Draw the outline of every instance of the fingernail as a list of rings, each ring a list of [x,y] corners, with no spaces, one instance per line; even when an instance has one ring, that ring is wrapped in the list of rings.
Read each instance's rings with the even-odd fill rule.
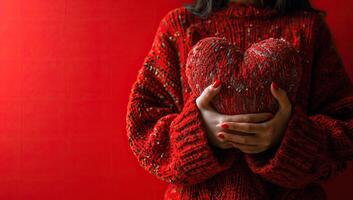
[[[278,90],[278,85],[274,82],[272,82],[272,85],[275,90]]]
[[[224,139],[224,137],[225,139],[224,134],[220,133],[218,136],[219,138]]]
[[[213,84],[214,89],[215,88],[218,88],[221,82],[219,81],[221,80],[216,80]]]
[[[225,129],[228,129],[230,127],[226,124],[222,124],[221,127]]]

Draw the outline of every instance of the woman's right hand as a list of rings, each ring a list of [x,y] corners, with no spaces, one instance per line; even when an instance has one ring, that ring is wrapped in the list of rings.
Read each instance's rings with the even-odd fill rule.
[[[204,122],[207,135],[209,142],[214,146],[218,147],[222,149],[226,149],[233,148],[233,146],[230,142],[222,140],[224,137],[223,132],[242,135],[250,133],[245,133],[234,131],[229,130],[229,129],[225,130],[216,126],[218,124],[222,122],[228,121],[239,122],[258,122],[266,120],[274,114],[270,113],[260,113],[248,114],[230,115],[226,115],[218,113],[210,104],[211,100],[219,93],[221,86],[221,82],[218,80],[212,84],[205,88],[201,94],[196,100],[196,104],[200,111]]]

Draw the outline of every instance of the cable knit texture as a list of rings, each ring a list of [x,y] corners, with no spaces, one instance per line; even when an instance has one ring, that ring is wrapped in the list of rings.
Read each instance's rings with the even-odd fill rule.
[[[281,88],[287,91],[288,96],[294,104],[295,100],[295,95],[299,86],[302,69],[299,55],[289,42],[285,41],[283,38],[279,39],[269,38],[253,44],[243,53],[239,48],[226,39],[218,37],[205,37],[197,42],[189,52],[186,64],[185,71],[189,85],[193,93],[200,95],[204,89],[218,79],[222,80],[222,87],[220,92],[212,101],[213,106],[219,113],[231,115],[238,114],[249,113],[270,112],[274,113],[279,109],[279,104],[268,89],[272,81],[276,82]]]
[[[331,34],[322,14],[304,11],[298,11],[286,16],[281,16],[274,10],[267,8],[258,8],[250,5],[242,6],[230,1],[227,8],[215,11],[206,19],[199,18],[190,13],[182,6],[168,12],[160,21],[151,48],[138,72],[137,78],[132,87],[127,107],[126,126],[128,141],[133,153],[142,167],[147,171],[162,180],[169,183],[164,195],[165,199],[212,199],[233,200],[300,199],[305,200],[326,199],[325,193],[319,183],[328,180],[346,168],[348,162],[353,156],[353,86],[334,45]],[[195,101],[198,95],[189,87],[185,71],[188,54],[194,45],[204,37],[218,37],[228,39],[243,52],[253,44],[269,38],[283,38],[291,44],[299,54],[303,71],[301,75],[296,98],[292,105],[292,113],[280,145],[258,154],[245,154],[234,148],[225,150],[217,148],[209,143],[201,113],[197,107]]]

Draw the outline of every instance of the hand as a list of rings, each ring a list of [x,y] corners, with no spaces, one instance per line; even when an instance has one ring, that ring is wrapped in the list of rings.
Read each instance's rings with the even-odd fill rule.
[[[280,143],[288,123],[288,121],[291,115],[292,107],[289,99],[288,99],[286,91],[280,88],[273,82],[271,85],[271,91],[272,95],[276,98],[279,103],[279,109],[276,114],[271,120],[260,123],[245,123],[233,122],[230,120],[224,121],[218,124],[217,127],[221,127],[225,129],[224,136],[224,141],[231,142],[232,145],[240,150],[245,153],[259,153],[264,151]],[[236,131],[240,131],[249,134],[247,135],[236,135],[228,132],[229,130]]]
[[[220,81],[216,81],[215,83],[206,87],[199,97],[198,96],[196,100],[196,104],[199,109],[201,113],[207,134],[208,139],[210,143],[214,146],[224,149],[234,148],[233,143],[222,139],[223,134],[222,133],[222,128],[215,126],[220,123],[225,121],[250,122],[258,122],[263,121],[274,115],[271,113],[264,113],[233,115],[224,115],[219,113],[212,107],[209,104],[212,99],[215,95],[219,93],[220,89]],[[241,132],[235,131],[229,131],[235,134],[244,135],[248,135]]]

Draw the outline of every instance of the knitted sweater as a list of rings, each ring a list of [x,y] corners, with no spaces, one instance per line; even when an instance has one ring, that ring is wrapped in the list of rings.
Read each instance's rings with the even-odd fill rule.
[[[168,12],[161,20],[155,35],[152,46],[138,72],[137,78],[132,87],[127,107],[126,126],[128,141],[133,153],[142,167],[158,178],[169,183],[164,195],[165,199],[220,199],[224,200],[277,199],[327,199],[320,182],[327,180],[346,168],[348,162],[353,156],[353,85],[334,46],[332,36],[322,14],[305,11],[297,11],[289,16],[281,16],[275,11],[268,8],[259,8],[252,6],[242,6],[231,1],[226,9],[212,12],[208,18],[202,19],[190,13],[182,6]],[[227,38],[244,50],[253,43],[270,37],[283,38],[290,42],[301,55],[303,70],[296,103],[292,105],[292,113],[280,144],[258,154],[241,153],[237,148],[221,149],[212,145],[208,141],[201,114],[195,102],[197,95],[193,94],[188,86],[185,71],[185,64],[188,52],[197,41],[206,36],[215,36]]]

